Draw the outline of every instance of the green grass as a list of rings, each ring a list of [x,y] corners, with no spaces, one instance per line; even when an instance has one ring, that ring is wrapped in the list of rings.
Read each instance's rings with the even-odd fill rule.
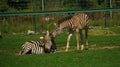
[[[19,56],[18,54],[20,50],[21,46],[25,41],[32,40],[39,40],[39,36],[41,35],[33,35],[27,36],[29,35],[24,35],[16,34],[18,35],[3,34],[3,39],[0,39],[0,67],[66,67],[86,67],[119,67],[120,65],[120,48],[106,49],[99,49],[89,50],[77,51],[75,47],[76,47],[76,43],[75,36],[74,34],[71,40],[70,45],[71,46],[70,50],[73,49],[72,51],[66,52],[58,52],[54,54],[49,54],[31,55],[25,55]],[[113,46],[120,46],[120,32],[118,31],[116,31],[120,29],[120,28],[110,28],[109,31],[111,31],[115,34],[101,34],[99,35],[89,34],[89,46],[91,49],[92,45],[97,45],[94,47],[98,48],[96,47]],[[62,50],[66,50],[63,48],[61,48],[66,46],[66,40],[67,34],[68,33],[64,32],[55,39],[57,45],[58,51]],[[95,30],[92,32],[96,33]],[[72,48],[73,47],[75,48]]]
[[[67,52],[60,53],[50,54],[34,55],[30,55],[18,56],[6,54],[1,54],[0,57],[1,62],[0,63],[1,67],[62,67],[66,66],[67,67],[71,67],[75,66],[76,67],[81,67],[79,66],[84,67],[117,67],[117,66],[119,67],[120,65],[119,63],[120,61],[119,59],[120,53],[119,54],[120,49],[108,49],[104,50],[92,50],[76,51]]]

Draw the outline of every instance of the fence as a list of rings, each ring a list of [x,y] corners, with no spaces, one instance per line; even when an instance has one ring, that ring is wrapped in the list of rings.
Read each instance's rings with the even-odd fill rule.
[[[26,32],[28,29],[33,30],[37,31],[35,32],[40,32],[45,30],[49,30],[52,31],[54,29],[53,22],[57,22],[57,20],[64,17],[65,16],[71,15],[72,13],[81,12],[85,12],[89,14],[90,18],[91,25],[96,26],[117,26],[115,25],[120,26],[119,19],[120,21],[120,1],[118,0],[84,0],[1,0],[0,3],[0,30],[4,33],[22,32]]]

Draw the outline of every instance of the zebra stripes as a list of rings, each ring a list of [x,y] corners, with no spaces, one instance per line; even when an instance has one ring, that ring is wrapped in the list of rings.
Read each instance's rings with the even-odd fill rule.
[[[77,15],[67,17],[60,19],[56,25],[59,25],[57,27],[61,26],[60,27],[61,29],[65,28],[70,29],[72,29],[74,32],[76,28],[82,29],[86,27],[87,25],[88,27],[88,18],[87,14],[83,13],[78,13],[80,14],[75,14]]]
[[[22,46],[22,48],[19,54],[21,55],[28,54],[39,54],[46,53],[55,52],[56,50],[56,46],[53,38],[51,34],[50,35],[48,31],[46,35],[45,35],[41,41],[36,41],[30,40],[32,41],[26,41]]]
[[[87,39],[88,35],[88,31],[89,21],[88,23],[89,20],[87,14],[83,13],[78,13],[73,16],[66,17],[62,19],[61,19],[56,23],[55,24],[56,28],[53,33],[53,35],[54,37],[59,34],[64,30],[66,29],[69,30],[69,34],[67,39],[67,43],[66,50],[67,52],[69,47],[69,42],[73,32],[76,32],[77,48],[79,51],[79,35],[81,40],[82,45],[81,46],[81,50],[85,49],[84,48],[83,41],[83,37],[82,30],[84,29],[85,30],[85,34],[86,48],[88,48],[88,40]]]
[[[25,42],[22,46],[22,49],[20,53],[21,55],[28,54],[40,54],[44,53],[44,47],[45,49],[44,42],[45,41],[29,41]]]

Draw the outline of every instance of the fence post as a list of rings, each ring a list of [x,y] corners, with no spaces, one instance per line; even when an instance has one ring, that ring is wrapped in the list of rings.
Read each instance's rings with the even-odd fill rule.
[[[104,25],[106,29],[107,26],[107,11],[104,12],[104,18],[105,22]],[[107,8],[106,5],[107,7],[107,3],[106,0],[104,0],[104,7],[106,8]]]
[[[42,6],[42,11],[44,11],[45,10],[45,0],[42,0],[42,5],[41,6]],[[42,31],[43,31],[43,22],[41,23],[42,24]],[[45,18],[45,15],[43,14],[43,19]],[[43,21],[45,21],[43,20]]]
[[[34,31],[37,32],[37,15],[34,15]],[[34,0],[34,6],[33,4],[34,8],[34,12],[36,12],[36,0]]]
[[[112,0],[110,0],[110,8],[112,8]],[[110,11],[110,19],[112,19],[112,11]]]
[[[42,11],[44,11],[44,0],[42,0]]]

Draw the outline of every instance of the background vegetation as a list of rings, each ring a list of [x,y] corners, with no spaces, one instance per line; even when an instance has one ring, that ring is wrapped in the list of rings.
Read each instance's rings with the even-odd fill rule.
[[[66,10],[77,9],[83,9],[98,8],[105,8],[105,7],[109,8],[110,6],[110,0],[106,0],[106,4],[105,5],[105,0],[51,0],[53,1],[49,0],[44,0],[44,6],[45,10],[64,10],[68,9]],[[29,11],[34,11],[34,7],[36,7],[36,11],[42,11],[42,0],[1,0],[0,3],[1,3],[0,5],[1,9],[0,7],[0,12],[17,12],[15,11],[20,12],[20,11],[25,12],[26,10]],[[120,6],[119,4],[119,0],[112,0],[112,7],[118,7]]]
[[[35,22],[36,24],[37,32],[42,32],[40,31],[48,30],[52,31],[54,29],[53,22],[57,22],[57,20],[66,16],[73,15],[68,13],[69,14],[54,14],[40,15],[36,15],[36,19],[34,15],[26,15],[10,16],[0,16],[0,31],[2,31],[2,33],[24,33],[29,29],[34,30],[35,26]],[[106,0],[106,4],[105,5],[105,0],[51,0],[44,0],[44,11],[48,11],[61,10],[71,10],[86,9],[105,8],[110,8],[110,0]],[[42,0],[1,0],[0,3],[0,13],[9,12],[27,12],[42,11]],[[90,22],[91,26],[103,26],[104,28],[105,22],[105,12],[89,12],[88,14],[90,17]],[[107,25],[110,26],[120,26],[120,23],[118,22],[120,19],[120,12],[118,11],[112,11],[112,17],[110,16],[110,12],[107,12]],[[119,0],[112,0],[112,7],[115,8],[119,8],[120,5]]]

